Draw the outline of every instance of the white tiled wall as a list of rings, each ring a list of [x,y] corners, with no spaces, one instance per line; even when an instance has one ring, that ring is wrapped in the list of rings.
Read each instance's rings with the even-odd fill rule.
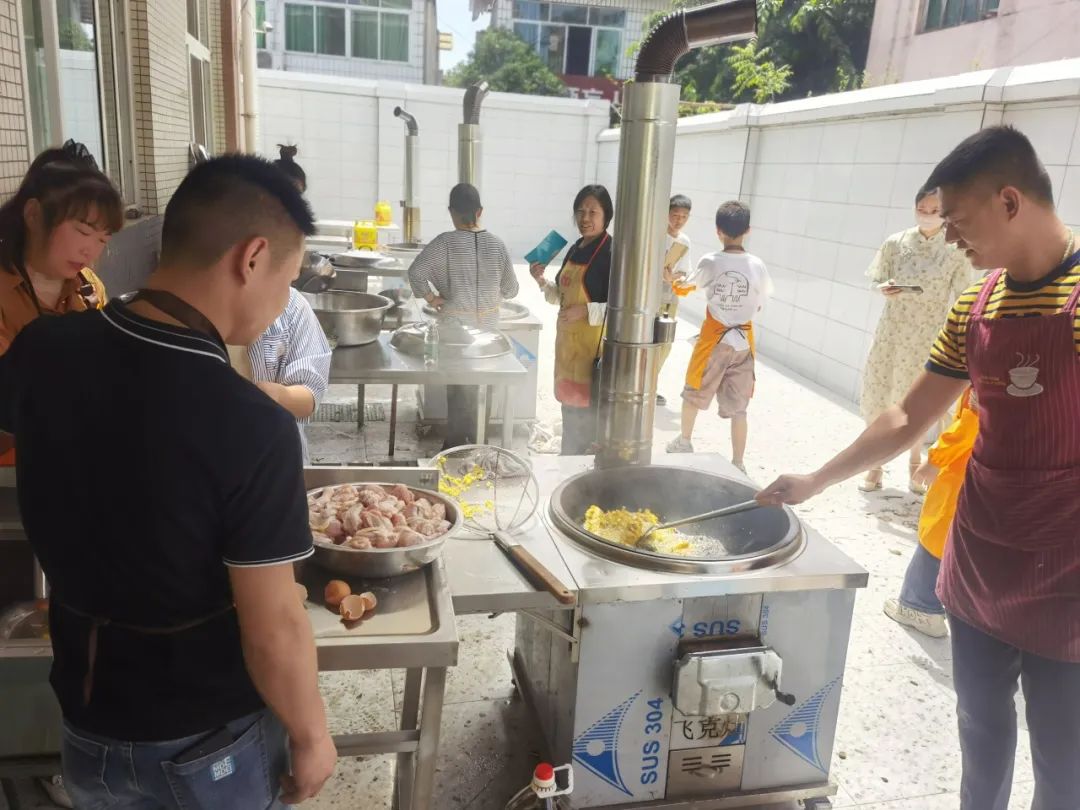
[[[25,172],[29,157],[20,43],[19,12],[20,3],[15,0],[0,0],[0,195],[7,196],[16,190]]]
[[[680,122],[672,191],[690,194],[695,205],[688,228],[696,256],[716,245],[711,218],[718,204],[735,196],[751,204],[753,225],[748,247],[766,261],[776,282],[776,295],[756,323],[762,353],[785,364],[849,400],[857,400],[862,369],[884,302],[866,283],[865,272],[878,246],[888,235],[912,225],[913,197],[936,163],[961,140],[987,123],[1011,122],[1030,136],[1048,168],[1064,220],[1080,228],[1080,59],[1006,71],[970,75],[737,110]],[[614,187],[618,155],[617,133],[604,132],[598,141],[598,178]],[[701,303],[689,298],[683,311],[701,314]]]
[[[395,219],[400,222],[400,210],[396,206],[403,196],[405,124],[392,113],[399,104],[417,118],[420,133],[421,229],[426,238],[451,227],[446,211],[448,191],[457,181],[457,128],[463,118],[463,90],[259,71],[260,129],[264,154],[276,154],[277,143],[296,143],[299,147],[298,161],[308,175],[310,198],[318,216],[324,219],[371,218],[376,201],[383,199],[395,204]],[[504,239],[515,256],[521,257],[553,227],[570,236],[572,199],[579,188],[595,176],[593,144],[608,120],[607,103],[600,102],[491,94],[485,99],[481,112],[482,150],[480,187],[485,208],[484,225]]]

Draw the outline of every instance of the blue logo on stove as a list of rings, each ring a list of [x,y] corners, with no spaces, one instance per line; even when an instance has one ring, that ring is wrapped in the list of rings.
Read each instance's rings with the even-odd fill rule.
[[[822,763],[818,747],[820,719],[824,704],[833,689],[840,681],[839,677],[829,683],[798,706],[770,731],[772,736],[796,755],[822,772],[827,773],[826,766]]]
[[[625,717],[634,701],[640,695],[639,691],[607,713],[596,723],[579,736],[573,743],[573,759],[601,779],[630,796],[634,795],[627,788],[620,773],[618,763],[618,738]]]

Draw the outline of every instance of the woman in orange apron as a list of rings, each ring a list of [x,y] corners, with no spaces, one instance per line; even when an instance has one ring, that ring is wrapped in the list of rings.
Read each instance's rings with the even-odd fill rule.
[[[930,448],[927,461],[915,475],[920,484],[931,478],[918,523],[919,543],[907,568],[899,597],[886,600],[883,611],[895,621],[932,637],[944,637],[947,633],[944,607],[936,595],[935,590],[947,536],[955,515],[960,491],[978,432],[977,399],[970,388],[960,400],[953,421]]]
[[[574,201],[575,221],[581,236],[570,248],[553,283],[544,278],[544,266],[533,264],[529,270],[544,292],[546,300],[560,307],[556,331],[555,354],[555,396],[562,406],[562,455],[582,455],[591,453],[597,437],[597,406],[598,362],[602,346],[608,296],[611,261],[611,239],[606,230],[613,217],[613,206],[608,192],[602,185],[589,185],[579,191]]]
[[[111,234],[123,226],[123,204],[118,193],[81,144],[70,141],[61,149],[49,149],[35,159],[15,195],[0,208],[0,354],[5,353],[18,333],[37,317],[99,308],[105,304],[105,287],[89,267],[98,260]],[[14,438],[0,433],[0,466],[14,465]]]

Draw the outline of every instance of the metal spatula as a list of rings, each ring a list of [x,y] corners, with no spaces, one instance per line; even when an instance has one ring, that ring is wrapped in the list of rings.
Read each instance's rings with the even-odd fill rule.
[[[715,510],[665,523],[654,525],[639,537],[635,544],[636,547],[643,547],[650,536],[658,530],[669,529],[689,524],[702,522],[716,518],[729,516],[752,510],[763,506],[757,500],[750,500]]]

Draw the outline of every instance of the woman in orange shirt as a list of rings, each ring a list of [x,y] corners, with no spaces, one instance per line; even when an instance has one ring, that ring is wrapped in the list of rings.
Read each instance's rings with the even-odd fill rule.
[[[979,427],[976,396],[970,387],[960,400],[953,421],[930,449],[927,460],[914,475],[920,483],[930,482],[920,516],[918,528],[919,544],[907,569],[899,598],[891,598],[885,601],[884,612],[895,621],[932,637],[944,637],[947,633],[944,608],[935,593],[939,569],[947,538],[956,512],[958,500]]]
[[[123,205],[119,194],[82,145],[69,140],[62,149],[48,149],[35,159],[14,196],[0,207],[0,355],[6,351],[20,331],[37,317],[100,308],[105,302],[105,288],[89,267],[97,261],[111,235],[123,225]],[[13,463],[12,436],[0,433],[0,465]]]

